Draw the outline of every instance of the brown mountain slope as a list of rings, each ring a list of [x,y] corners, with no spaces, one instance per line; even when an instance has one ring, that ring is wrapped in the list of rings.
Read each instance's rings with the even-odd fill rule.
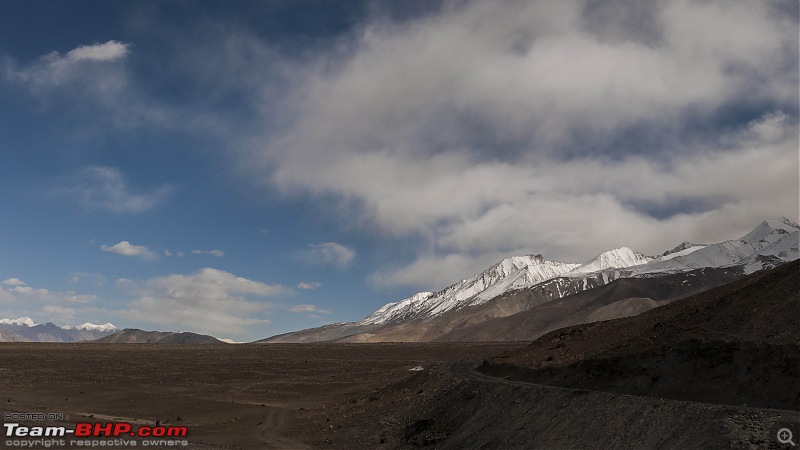
[[[375,328],[374,326],[359,326],[354,322],[344,322],[331,324],[309,329],[272,336],[261,340],[255,341],[255,343],[300,343],[323,342],[331,342],[340,341],[350,336],[367,332]]]
[[[800,410],[800,275],[800,260],[769,271],[759,273],[652,310],[639,316],[576,326],[551,332],[524,348],[489,360],[481,367],[485,372],[540,383],[630,393],[731,404],[743,404]]]

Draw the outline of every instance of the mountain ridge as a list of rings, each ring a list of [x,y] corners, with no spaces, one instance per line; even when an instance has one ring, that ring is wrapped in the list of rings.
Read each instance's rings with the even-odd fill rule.
[[[740,238],[707,245],[696,244],[686,241],[657,257],[646,256],[627,247],[621,247],[604,252],[582,264],[577,264],[549,261],[539,254],[506,258],[480,273],[435,292],[420,292],[398,302],[388,303],[360,321],[326,326],[320,340],[370,341],[380,338],[380,329],[407,329],[410,336],[421,336],[425,334],[410,330],[424,322],[443,315],[458,314],[458,311],[492,302],[503,295],[523,289],[538,289],[535,301],[526,303],[527,309],[623,278],[649,278],[689,272],[705,268],[728,268],[739,276],[770,268],[799,258],[800,225],[786,218],[764,220],[750,232]],[[261,341],[292,342],[293,333],[287,333]],[[300,330],[304,341],[314,341],[314,329]],[[630,312],[652,304],[643,299],[638,307],[634,301],[628,302]],[[517,314],[519,309],[503,307],[497,314]],[[393,333],[391,339],[402,339],[402,334]],[[626,310],[620,304],[615,310],[621,314]],[[610,308],[596,317],[610,314]],[[484,318],[492,319],[494,312]]]
[[[87,322],[76,327],[67,326],[60,327],[50,322],[42,324],[37,324],[29,317],[21,317],[17,319],[0,319],[0,329],[8,332],[0,336],[0,341],[5,342],[22,340],[33,342],[70,342],[89,341],[103,337],[117,331],[117,327],[110,323],[98,325]]]

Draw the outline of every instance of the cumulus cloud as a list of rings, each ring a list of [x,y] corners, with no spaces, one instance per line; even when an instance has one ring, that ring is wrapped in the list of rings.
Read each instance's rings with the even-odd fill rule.
[[[356,256],[355,250],[347,246],[334,242],[323,242],[325,243],[310,244],[308,249],[300,254],[301,259],[311,264],[321,264],[332,265],[340,268],[344,268],[350,265]]]
[[[167,200],[174,190],[171,186],[162,186],[143,193],[136,193],[132,192],[126,176],[118,169],[110,167],[92,166],[81,170],[63,179],[54,190],[55,195],[65,198],[87,209],[94,210],[102,210],[117,214],[135,214],[144,212],[154,208]]]
[[[296,285],[298,289],[307,290],[314,290],[319,288],[323,285],[322,284],[318,282],[300,282]]]
[[[17,278],[9,278],[2,281],[3,286],[4,285],[11,286],[24,286],[27,284],[21,280]]]
[[[738,237],[767,216],[798,217],[798,55],[796,8],[788,14],[775,3],[673,0],[647,3],[618,0],[607,2],[458,2],[433,15],[402,24],[381,20],[366,24],[349,48],[319,58],[287,98],[288,126],[271,134],[267,143],[247,160],[251,168],[268,167],[268,183],[286,192],[320,195],[339,200],[348,220],[390,238],[424,237],[413,262],[379,270],[371,277],[376,283],[413,285],[436,288],[474,272],[509,254],[538,252],[553,260],[581,261],[614,246],[627,245],[644,252],[659,253],[684,240],[707,241]],[[321,259],[343,262],[334,246],[319,244],[311,250]]]
[[[218,269],[204,268],[193,274],[187,275],[173,275],[151,279],[138,289],[136,298],[124,313],[128,317],[168,328],[219,335],[240,335],[244,328],[269,322],[265,315],[271,306],[264,299],[286,292],[286,288],[279,285],[271,285],[247,279]]]
[[[190,253],[197,255],[210,255],[216,257],[222,257],[226,254],[223,251],[214,249],[215,250],[194,250]]]
[[[131,256],[140,257],[146,259],[153,259],[157,257],[157,255],[144,246],[134,245],[127,241],[122,241],[111,246],[105,245],[101,245],[100,249],[106,252],[113,253],[125,256]]]

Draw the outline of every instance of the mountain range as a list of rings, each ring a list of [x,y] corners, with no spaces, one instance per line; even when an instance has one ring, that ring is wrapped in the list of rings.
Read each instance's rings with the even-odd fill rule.
[[[60,327],[50,322],[43,324],[36,324],[30,317],[22,317],[14,320],[8,319],[0,319],[0,342],[74,342],[95,340],[117,332],[117,327],[109,323],[98,325],[90,323],[85,323],[76,327]]]
[[[435,292],[420,292],[398,302],[388,303],[360,321],[340,323],[271,337],[258,342],[316,342],[321,341],[366,342],[383,341],[530,340],[559,327],[635,315],[672,301],[799,258],[800,225],[786,218],[765,220],[742,238],[711,244],[683,243],[657,256],[647,256],[625,247],[610,250],[582,263],[567,263],[546,260],[542,255],[515,256],[503,260],[483,271]]]
[[[256,342],[331,342],[532,340],[548,332],[562,327],[637,315],[673,301],[800,258],[800,225],[786,218],[766,220],[741,238],[710,244],[685,242],[656,256],[648,256],[625,247],[609,250],[581,263],[550,261],[540,254],[514,256],[504,259],[481,272],[434,292],[420,292],[400,301],[388,303],[360,321],[337,323],[270,337]],[[99,325],[88,323],[75,327],[59,327],[52,323],[37,324],[27,316],[16,319],[0,319],[0,342],[76,342],[80,341],[119,342],[200,343],[221,342],[215,338],[191,333],[146,332],[128,329],[120,331],[110,323]]]

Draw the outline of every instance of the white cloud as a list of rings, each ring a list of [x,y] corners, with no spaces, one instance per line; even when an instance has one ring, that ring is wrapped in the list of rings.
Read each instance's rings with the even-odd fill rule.
[[[101,245],[100,249],[106,252],[118,254],[125,256],[132,256],[141,257],[145,259],[153,259],[157,257],[155,253],[151,251],[145,246],[133,245],[126,241],[122,241],[112,246]]]
[[[80,118],[84,128],[105,133],[110,125],[117,128],[128,129],[145,125],[158,126],[194,123],[196,118],[178,114],[173,108],[166,107],[146,93],[137,83],[128,70],[126,60],[132,45],[114,40],[106,43],[80,46],[63,54],[54,51],[29,64],[21,64],[11,58],[0,59],[0,80],[11,84],[41,103],[42,107],[56,109],[62,114]],[[180,115],[181,120],[175,120]]]
[[[305,281],[297,283],[297,287],[298,289],[307,290],[314,290],[319,288],[323,285],[322,284],[318,282],[303,282]]]
[[[307,262],[313,264],[323,264],[332,265],[341,268],[346,267],[352,263],[356,255],[355,250],[347,246],[333,242],[323,242],[325,243],[310,244],[309,249],[301,254],[301,258]]]
[[[50,292],[45,289],[35,289],[31,287],[27,286],[14,286],[8,290],[15,293],[24,294],[33,294],[37,293],[42,296],[47,296]]]
[[[28,302],[36,302],[53,304],[76,303],[91,303],[97,300],[97,296],[93,294],[78,294],[71,290],[66,292],[54,291],[42,288],[36,288],[24,285],[15,285],[4,290],[6,293],[11,294],[15,301]]]
[[[790,128],[790,118],[779,110],[778,112],[766,115],[756,120],[750,122],[749,132],[754,140],[762,142],[766,144],[770,144],[779,142],[786,137],[786,135]]]
[[[64,59],[68,61],[75,62],[84,60],[99,61],[113,61],[121,59],[127,55],[130,44],[127,44],[112,40],[102,44],[87,45],[76,48],[68,52]],[[58,59],[58,54],[51,56]]]
[[[17,278],[9,278],[2,281],[3,286],[4,285],[11,286],[24,286],[27,284],[21,280]]]
[[[289,308],[289,311],[297,313],[304,313],[309,314],[315,317],[319,314],[330,314],[331,312],[330,310],[318,308],[318,307],[312,304],[299,304]]]
[[[222,257],[226,254],[223,251],[214,249],[215,250],[194,250],[190,253],[197,255],[210,255],[216,257]]]
[[[241,335],[245,328],[270,322],[265,315],[272,306],[263,299],[287,292],[286,288],[279,285],[270,285],[240,277],[224,271],[211,268],[204,268],[191,275],[173,275],[149,280],[137,292],[137,298],[131,303],[131,307],[123,313],[129,317],[168,328],[218,335]]]
[[[120,170],[111,167],[93,166],[84,169],[67,178],[55,189],[55,193],[72,201],[87,209],[108,211],[117,214],[135,214],[147,211],[163,203],[175,190],[169,186],[162,186],[146,193],[133,193],[124,174]]]
[[[286,129],[275,131],[247,163],[261,178],[266,165],[270,184],[286,192],[318,195],[339,200],[344,218],[389,238],[424,237],[414,260],[404,266],[378,269],[371,279],[379,283],[415,285],[432,289],[466,276],[509,254],[536,252],[554,260],[581,261],[614,246],[627,245],[644,252],[660,252],[686,239],[704,241],[738,237],[767,216],[798,217],[798,129],[795,115],[798,90],[797,21],[779,13],[771,3],[673,0],[635,8],[623,1],[613,3],[611,17],[591,9],[607,6],[577,2],[465,2],[445,7],[441,13],[399,25],[380,20],[365,26],[351,48],[320,57],[299,80],[284,109],[291,112]],[[749,112],[750,117],[731,118],[732,105]],[[326,247],[314,247],[308,255],[323,259]],[[328,261],[336,261],[336,251],[330,246]]]
[[[124,59],[128,52],[129,45],[115,41],[110,41],[106,43],[79,47],[69,51],[66,56],[54,51],[42,57],[34,63],[27,66],[19,67],[6,61],[5,74],[7,79],[24,83],[35,93],[42,93],[46,90],[66,85],[87,87],[85,81],[92,81],[97,83],[93,90],[99,94],[103,92],[116,91],[122,89],[126,83],[124,77],[115,64],[103,64],[99,65],[95,63],[110,63]]]

